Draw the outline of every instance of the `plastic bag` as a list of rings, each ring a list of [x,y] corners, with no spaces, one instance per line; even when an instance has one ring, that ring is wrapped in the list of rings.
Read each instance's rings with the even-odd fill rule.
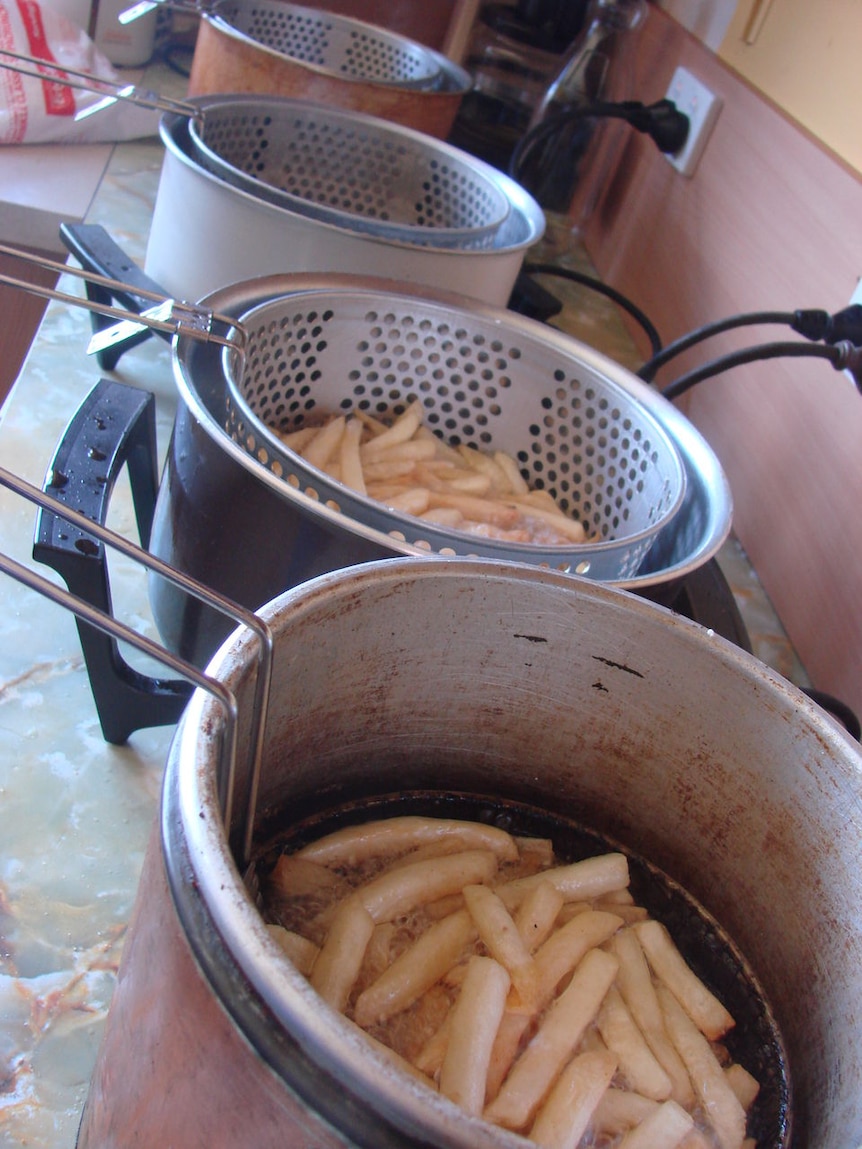
[[[44,78],[26,76],[3,65],[21,63],[0,53],[0,144],[42,143],[92,143],[120,141],[154,135],[158,132],[159,112],[122,100],[80,121],[75,120],[76,114],[102,99],[104,92],[91,92],[64,84],[51,77],[61,75],[64,67],[86,72],[96,80],[118,81],[118,75],[87,34],[60,13],[44,7],[34,0],[0,0],[0,48],[47,61]]]

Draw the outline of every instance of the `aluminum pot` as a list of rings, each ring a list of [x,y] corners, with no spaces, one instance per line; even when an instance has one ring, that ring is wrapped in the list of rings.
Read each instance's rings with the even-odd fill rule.
[[[189,95],[202,96],[218,93],[258,93],[310,100],[381,117],[444,140],[448,135],[463,98],[473,83],[468,72],[440,53],[371,24],[350,17],[291,4],[254,5],[241,0],[218,0],[201,16],[189,80]],[[333,40],[349,44],[344,50],[333,51]]]
[[[141,540],[154,556],[252,610],[287,588],[333,569],[399,555],[478,553],[503,560],[526,561],[580,574],[587,571],[569,548],[552,555],[541,548],[456,537],[427,525],[415,535],[416,519],[396,523],[369,505],[338,509],[344,498],[303,474],[248,423],[241,421],[218,342],[202,341],[189,326],[177,338],[172,359],[179,406],[160,479],[150,395],[115,381],[102,380],[73,417],[56,451],[48,475],[64,475],[62,498],[104,523],[113,484],[128,457],[136,500]],[[202,307],[239,318],[274,299],[293,320],[310,314],[329,293],[384,299],[414,325],[413,299],[423,313],[423,349],[436,355],[437,342],[424,327],[424,310],[443,307],[458,328],[460,365],[471,380],[472,336],[491,330],[495,340],[505,334],[505,354],[478,368],[499,431],[504,413],[509,420],[507,449],[528,443],[530,465],[558,440],[571,448],[572,459],[600,444],[616,416],[611,409],[596,441],[577,446],[595,417],[587,410],[560,425],[560,402],[552,418],[544,404],[561,384],[548,365],[553,361],[580,389],[607,379],[656,420],[681,461],[685,481],[682,502],[658,532],[650,531],[650,548],[615,574],[599,571],[600,555],[591,554],[590,575],[670,603],[682,582],[708,565],[730,532],[732,502],[727,480],[713,451],[684,415],[605,356],[535,321],[440,291],[420,293],[392,281],[345,275],[261,276],[205,296]],[[165,645],[197,665],[204,665],[228,631],[222,617],[157,576],[150,587],[153,612]],[[91,271],[121,287],[122,304],[141,312],[164,294],[99,227],[63,225],[69,250]],[[40,557],[68,579],[77,566],[77,550],[64,530],[52,528],[40,533]],[[396,408],[413,386],[399,355],[397,362],[373,387],[371,400]],[[355,377],[352,360],[335,404],[353,399],[364,405],[365,374]],[[492,368],[519,386],[514,405],[494,399]],[[149,439],[149,474],[137,485],[131,465]],[[457,430],[466,408],[455,389],[447,426]],[[585,461],[585,475],[602,474],[602,449]],[[541,418],[520,402],[538,396],[543,406]],[[433,385],[429,396],[448,404],[449,389]],[[377,334],[379,367],[389,347]],[[323,384],[328,404],[338,379]],[[473,394],[470,418],[483,418]],[[100,358],[100,366],[111,371],[116,360]],[[99,709],[113,715],[118,707],[110,702]],[[534,354],[537,347],[549,353],[544,360]]]
[[[159,557],[253,609],[277,595],[281,590],[333,569],[375,559],[428,552],[360,517],[347,521],[324,501],[295,490],[225,428],[226,396],[218,349],[184,336],[175,347],[174,372],[180,403],[157,500],[150,547]],[[653,392],[636,392],[665,430],[684,461],[686,484],[683,506],[654,542],[641,569],[619,581],[628,589],[657,591],[715,555],[731,528],[732,502],[726,478],[713,452],[684,415]],[[224,637],[223,624],[204,607],[157,579],[150,588],[154,614],[166,644],[200,665],[215,649],[214,636]],[[210,295],[208,305],[235,315],[270,295],[314,293],[315,289],[349,289],[358,283],[369,291],[394,289],[390,282],[335,276],[295,276],[252,281]],[[471,314],[498,324],[514,347],[522,334],[576,352],[587,378],[593,371],[627,387],[632,383],[627,372],[597,352],[529,319],[473,305]],[[458,306],[458,298],[437,291],[432,299]]]
[[[510,211],[492,246],[479,250],[407,243],[313,219],[253,195],[206,170],[194,156],[187,116],[169,113],[161,118],[160,133],[165,149],[144,265],[149,276],[177,298],[195,300],[242,279],[279,273],[343,272],[396,279],[424,286],[453,290],[484,302],[506,306],[529,247],[539,241],[546,227],[543,212],[529,194],[502,173],[493,172],[493,180],[509,199]]]
[[[862,845],[862,758],[858,747],[801,693],[756,660],[695,624],[619,590],[513,564],[399,558],[329,574],[286,593],[261,612],[275,633],[273,678],[254,828],[256,840],[265,842],[275,828],[339,804],[413,792],[472,795],[491,804],[512,802],[570,817],[655,865],[690,892],[734,940],[770,1002],[784,1041],[793,1091],[792,1121],[757,1144],[856,1149],[862,1138],[862,942],[858,859]],[[403,1079],[315,995],[270,939],[230,850],[219,806],[221,711],[211,698],[196,691],[175,734],[167,763],[158,833],[154,835],[81,1128],[79,1148],[167,1144],[242,1144],[248,1146],[506,1146],[524,1142],[465,1116],[434,1094]],[[250,738],[257,640],[240,630],[224,645],[208,669],[238,696],[241,746]],[[238,769],[238,791],[250,780]]]

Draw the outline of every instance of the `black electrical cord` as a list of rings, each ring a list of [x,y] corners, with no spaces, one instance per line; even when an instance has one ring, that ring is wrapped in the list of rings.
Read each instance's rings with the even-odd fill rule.
[[[636,374],[645,381],[652,382],[657,373],[666,363],[698,343],[714,335],[747,325],[764,324],[788,324],[790,316],[785,312],[764,312],[741,314],[723,319],[694,330],[667,345],[643,365]]]
[[[862,726],[857,715],[847,704],[830,694],[811,687],[801,687],[802,691],[817,704],[832,714],[845,728],[850,735],[858,741],[862,741]]]
[[[643,329],[649,339],[654,355],[661,351],[662,345],[660,337],[655,327],[647,315],[630,300],[615,289],[596,278],[581,272],[551,263],[526,263],[522,269],[525,274],[541,274],[569,279],[609,298],[633,317]]]
[[[582,105],[568,105],[554,112],[525,133],[514,148],[509,164],[508,174],[518,182],[523,182],[527,166],[537,149],[561,134],[571,125],[597,118],[614,118],[623,120],[638,131],[650,136],[662,152],[674,154],[682,150],[688,135],[690,124],[689,118],[677,109],[675,104],[666,98],[649,105],[634,101],[614,103],[598,101]]]
[[[641,379],[651,382],[661,367],[678,355],[700,342],[717,334],[747,325],[778,324],[786,325],[806,339],[834,344],[845,340],[857,345],[862,345],[862,304],[848,307],[832,315],[822,309],[801,309],[791,312],[767,311],[738,314],[700,327],[670,343],[644,364],[637,373]]]
[[[676,154],[685,146],[690,128],[690,120],[671,100],[664,98],[650,105],[635,101],[613,103],[598,101],[588,106],[587,115],[622,119],[638,131],[648,135],[663,153]]]
[[[730,353],[713,360],[681,376],[662,390],[662,395],[671,400],[675,399],[699,382],[744,364],[767,359],[789,357],[815,357],[829,360],[836,370],[849,370],[853,376],[858,390],[862,393],[862,348],[846,341],[833,344],[790,342],[778,342],[754,346]]]
[[[553,114],[525,133],[517,143],[510,158],[508,170],[509,176],[518,182],[522,181],[527,164],[535,151],[549,139],[556,135],[569,124],[578,119],[584,118],[581,110],[577,115],[570,112],[565,112]]]
[[[161,51],[164,64],[172,71],[186,79],[190,78],[192,56],[195,48],[188,45],[168,42]]]

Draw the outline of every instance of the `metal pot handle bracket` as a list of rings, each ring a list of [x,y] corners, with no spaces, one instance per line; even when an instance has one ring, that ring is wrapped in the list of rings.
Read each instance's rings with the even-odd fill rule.
[[[99,664],[121,669],[123,705],[139,711],[150,706],[141,698],[150,693],[165,707],[157,721],[136,721],[129,727],[112,709],[116,703],[93,691],[106,740],[120,743],[139,726],[168,724],[177,720],[194,686],[206,691],[220,703],[226,718],[220,749],[217,779],[218,796],[224,824],[236,856],[245,870],[250,858],[272,672],[273,637],[269,626],[258,616],[170,566],[65,502],[76,498],[77,484],[59,482],[59,471],[49,472],[49,481],[61,498],[40,490],[0,466],[0,484],[39,507],[34,558],[51,564],[64,577],[70,572],[70,589],[66,590],[0,551],[0,571],[75,614],[87,665],[94,656]],[[225,684],[112,617],[105,554],[107,544],[255,633],[258,651],[248,763],[246,794],[237,794],[237,701]],[[149,449],[144,438],[134,426],[110,461],[115,469],[102,486],[110,488],[127,455],[131,470],[148,485]],[[182,681],[148,679],[126,665],[119,653],[120,640],[169,667]],[[101,383],[81,410],[81,421],[98,421],[107,411]],[[137,401],[125,396],[135,416],[133,423],[148,419],[153,396]],[[135,498],[136,513],[146,532],[147,506]],[[73,445],[54,459],[71,459],[77,447]],[[97,602],[71,588],[86,585]],[[133,392],[137,390],[103,380],[107,387]],[[100,512],[107,506],[107,496],[100,500]]]

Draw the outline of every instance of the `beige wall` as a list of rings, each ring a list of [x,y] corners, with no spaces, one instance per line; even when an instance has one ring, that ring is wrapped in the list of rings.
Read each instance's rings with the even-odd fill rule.
[[[740,0],[719,50],[719,57],[766,94],[856,170],[862,172],[862,23],[862,4],[857,0]],[[763,21],[752,43],[747,42],[745,33],[759,13]]]

